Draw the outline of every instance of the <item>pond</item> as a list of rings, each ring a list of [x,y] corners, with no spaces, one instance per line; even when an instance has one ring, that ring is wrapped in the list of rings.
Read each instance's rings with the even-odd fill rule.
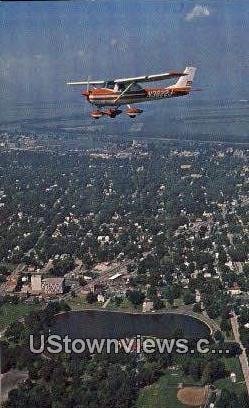
[[[51,332],[63,336],[68,335],[71,339],[80,338],[124,338],[137,335],[161,337],[166,338],[179,334],[185,338],[208,338],[210,335],[210,329],[205,323],[193,317],[182,314],[174,313],[131,313],[111,311],[91,310],[85,310],[83,311],[72,311],[60,314],[56,316]]]

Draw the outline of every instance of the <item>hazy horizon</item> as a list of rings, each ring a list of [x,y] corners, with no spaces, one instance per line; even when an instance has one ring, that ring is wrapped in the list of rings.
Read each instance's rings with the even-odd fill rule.
[[[93,122],[88,117],[91,108],[80,95],[80,89],[67,88],[64,81],[85,79],[89,76],[93,79],[102,79],[163,72],[174,69],[179,70],[190,64],[198,68],[193,88],[202,88],[203,92],[197,92],[178,101],[169,100],[140,105],[144,112],[140,118],[136,118],[135,123],[143,123],[142,128],[161,134],[165,131],[182,134],[187,133],[203,133],[219,134],[226,131],[230,134],[247,137],[249,106],[246,102],[249,98],[246,84],[249,73],[249,60],[246,41],[249,25],[249,3],[239,0],[233,2],[224,0],[191,1],[138,0],[134,2],[127,0],[84,0],[69,2],[0,2],[0,45],[1,49],[0,66],[0,119],[3,125],[12,121],[58,120],[58,126],[62,117],[72,126],[86,125]],[[135,126],[126,117],[118,117],[115,121],[101,120],[93,125],[105,127],[107,132],[121,126],[126,131]],[[169,83],[164,81],[161,86],[165,86]]]

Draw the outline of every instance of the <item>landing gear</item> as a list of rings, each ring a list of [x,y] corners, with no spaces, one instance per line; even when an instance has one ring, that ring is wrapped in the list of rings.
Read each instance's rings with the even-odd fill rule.
[[[92,118],[97,119],[101,118],[103,115],[103,113],[99,110],[95,110],[97,111],[92,111],[90,114]]]
[[[118,115],[122,113],[122,110],[118,109],[113,109],[112,108],[102,111],[104,116],[105,115],[106,115],[110,117],[110,118],[114,118]]]
[[[97,119],[101,118],[103,116],[107,116],[111,118],[114,118],[122,113],[122,110],[117,107],[118,108],[113,108],[103,109],[105,110],[98,109],[94,111],[92,111],[90,115],[91,115],[92,118]],[[131,118],[135,118],[135,117],[143,112],[144,111],[136,107],[132,107],[129,105],[127,105],[128,109],[125,112],[125,114]]]
[[[130,107],[132,106],[128,105],[127,104],[128,108],[125,113],[131,118],[135,118],[135,117],[143,112],[144,111],[140,109],[135,107]]]
[[[90,113],[91,117],[95,119],[99,119],[101,117],[106,115],[107,116],[111,118],[115,118],[118,115],[122,113],[122,110],[118,109],[114,109],[110,108],[106,110],[97,110]]]

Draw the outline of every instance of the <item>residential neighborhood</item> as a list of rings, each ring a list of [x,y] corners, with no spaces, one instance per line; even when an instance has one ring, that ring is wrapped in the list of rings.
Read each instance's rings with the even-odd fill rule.
[[[13,310],[23,318],[31,309],[40,310],[46,308],[52,302],[65,302],[73,310],[79,311],[101,309],[145,314],[174,312],[197,318],[209,326],[216,338],[229,343],[233,339],[244,347],[242,367],[246,367],[249,347],[249,328],[248,187],[249,181],[248,148],[196,143],[181,146],[172,142],[163,144],[141,142],[137,140],[115,143],[102,148],[85,150],[80,147],[72,151],[66,151],[31,136],[17,135],[9,145],[5,134],[6,142],[2,144],[0,152],[1,160],[0,177],[1,181],[0,202],[1,233],[0,248],[1,259],[0,270],[0,293],[1,297],[0,318],[2,329]],[[238,325],[236,331],[232,318],[235,314]],[[236,383],[234,370],[229,381]]]

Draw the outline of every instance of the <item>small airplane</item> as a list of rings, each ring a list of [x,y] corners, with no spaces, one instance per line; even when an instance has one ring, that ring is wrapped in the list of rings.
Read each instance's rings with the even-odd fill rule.
[[[105,115],[111,118],[113,118],[122,113],[120,106],[126,104],[128,108],[125,112],[130,118],[134,118],[144,111],[137,107],[131,106],[131,104],[151,101],[166,98],[178,97],[181,96],[188,95],[191,90],[192,82],[196,71],[196,67],[187,67],[183,72],[171,72],[153,75],[125,78],[108,81],[89,81],[67,82],[67,85],[86,85],[87,89],[82,91],[82,95],[86,97],[87,101],[98,108],[90,113],[91,117],[95,119],[98,119]],[[174,84],[165,88],[142,88],[140,83],[144,83],[164,80],[174,78],[178,78],[177,82]]]

